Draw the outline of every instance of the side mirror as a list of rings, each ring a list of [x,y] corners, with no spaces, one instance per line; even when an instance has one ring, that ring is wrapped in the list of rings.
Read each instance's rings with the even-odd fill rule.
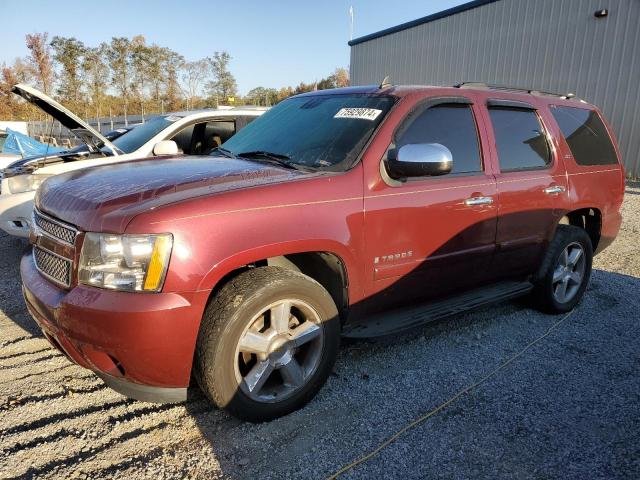
[[[443,145],[436,143],[430,143],[426,144],[410,144],[404,145],[398,149],[393,149],[388,152],[386,164],[389,176],[396,179],[410,177],[443,175],[451,172],[453,160],[451,151]]]
[[[155,144],[153,150],[153,154],[158,156],[161,155],[175,155],[179,153],[178,147],[176,142],[171,140],[164,140]]]

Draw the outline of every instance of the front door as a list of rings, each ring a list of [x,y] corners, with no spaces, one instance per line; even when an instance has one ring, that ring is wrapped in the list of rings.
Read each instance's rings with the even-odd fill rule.
[[[481,283],[487,278],[495,243],[497,205],[495,180],[483,160],[483,152],[487,146],[480,139],[474,104],[466,96],[422,99],[410,112],[393,135],[391,148],[399,148],[406,144],[437,143],[445,146],[452,152],[453,166],[451,173],[439,176],[410,178],[404,181],[395,181],[387,177],[384,182],[370,182],[369,192],[365,189],[364,210],[366,259],[370,262],[372,279],[367,311],[413,300],[422,300],[453,293],[459,293]],[[385,180],[385,170],[378,173]]]

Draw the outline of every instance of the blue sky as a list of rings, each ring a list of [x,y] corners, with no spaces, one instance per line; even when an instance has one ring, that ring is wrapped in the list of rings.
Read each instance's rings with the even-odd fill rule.
[[[12,63],[15,57],[27,55],[23,37],[28,33],[48,31],[50,35],[74,36],[92,47],[115,36],[132,36],[143,33],[148,42],[170,47],[192,61],[209,55],[216,50],[226,50],[233,56],[231,68],[242,94],[257,86],[271,87],[294,86],[301,81],[312,82],[325,76],[338,67],[349,66],[349,8],[352,4],[355,13],[354,38],[466,2],[458,0],[397,0],[393,1],[339,0],[308,2],[291,0],[271,1],[139,0],[90,1],[84,0],[23,0],[23,2],[4,2],[0,32],[0,62]]]

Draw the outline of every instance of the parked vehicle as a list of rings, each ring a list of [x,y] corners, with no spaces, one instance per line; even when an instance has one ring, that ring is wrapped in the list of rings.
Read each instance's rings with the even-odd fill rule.
[[[11,235],[28,237],[35,190],[48,177],[70,171],[145,157],[181,154],[206,154],[265,111],[265,108],[241,108],[171,113],[154,117],[138,127],[110,140],[57,102],[32,87],[20,84],[13,87],[12,91],[43,110],[80,138],[84,146],[53,155],[30,157],[14,162],[4,169],[0,192],[0,228]]]
[[[592,255],[608,247],[619,231],[625,177],[612,135],[597,108],[577,99],[461,85],[456,87],[357,87],[308,93],[284,100],[208,156],[135,161],[64,174],[45,181],[37,192],[32,252],[22,258],[21,273],[27,307],[50,341],[73,361],[96,372],[112,389],[149,402],[185,400],[192,373],[211,402],[251,422],[272,419],[303,406],[319,391],[333,367],[341,336],[389,335],[434,319],[499,300],[530,294],[537,307],[552,313],[568,312],[581,300],[590,278]]]
[[[36,161],[54,157],[61,153],[68,154],[72,153],[76,155],[84,153],[89,154],[89,147],[85,144],[81,144],[75,147],[68,149],[63,149],[47,145],[37,141],[30,137],[19,132],[10,131],[4,139],[2,136],[3,132],[0,132],[0,149],[3,153],[0,154],[0,179],[2,176],[2,170],[10,166],[15,170],[20,166],[26,163],[33,163]],[[135,125],[116,129],[104,134],[105,138],[112,140],[131,130]],[[8,145],[13,145],[9,148],[6,148]]]

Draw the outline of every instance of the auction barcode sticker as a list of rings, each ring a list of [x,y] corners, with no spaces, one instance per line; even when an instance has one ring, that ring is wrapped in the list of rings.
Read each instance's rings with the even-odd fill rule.
[[[370,108],[341,108],[334,116],[334,118],[346,118],[363,119],[372,121],[376,119],[382,112],[382,110]]]

